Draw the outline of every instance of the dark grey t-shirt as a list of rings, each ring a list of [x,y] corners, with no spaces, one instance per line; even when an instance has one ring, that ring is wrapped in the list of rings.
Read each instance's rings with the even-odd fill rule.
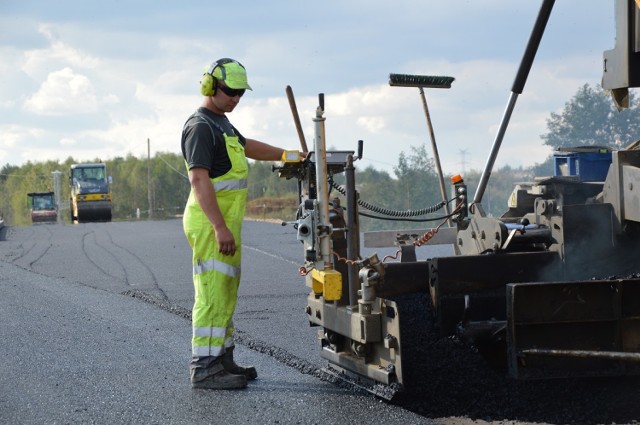
[[[196,168],[204,168],[209,170],[209,178],[215,178],[225,174],[231,169],[231,163],[226,148],[223,132],[230,136],[237,135],[241,144],[245,146],[246,140],[230,122],[225,115],[218,115],[205,108],[200,107],[197,112],[190,116],[184,125],[181,143],[182,152],[189,169]]]

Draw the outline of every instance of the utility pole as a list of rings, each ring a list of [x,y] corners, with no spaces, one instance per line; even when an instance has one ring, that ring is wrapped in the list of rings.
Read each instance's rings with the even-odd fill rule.
[[[153,215],[152,195],[151,178],[151,169],[150,146],[150,140],[148,137],[147,142],[147,148],[148,153],[147,158],[147,175],[148,197],[148,218],[151,219]]]
[[[61,199],[61,178],[62,172],[57,170],[52,172],[54,181],[54,194],[57,216],[57,223],[60,224],[61,222],[61,207],[60,203]]]

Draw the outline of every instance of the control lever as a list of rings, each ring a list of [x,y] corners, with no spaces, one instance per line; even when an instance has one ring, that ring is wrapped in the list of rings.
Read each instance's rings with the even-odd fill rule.
[[[501,249],[505,250],[506,249],[517,232],[519,232],[522,234],[526,233],[526,228],[530,223],[528,219],[524,218],[520,221],[521,227],[519,228],[515,228],[511,230],[508,237],[503,245]]]

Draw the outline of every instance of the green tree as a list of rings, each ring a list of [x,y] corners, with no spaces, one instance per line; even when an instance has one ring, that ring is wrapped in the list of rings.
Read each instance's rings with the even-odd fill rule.
[[[396,211],[419,210],[437,204],[442,200],[440,194],[439,185],[434,163],[427,153],[425,145],[418,147],[411,147],[411,151],[408,155],[402,152],[399,157],[398,164],[394,168],[395,180],[386,173],[377,172],[371,169],[365,170],[364,176],[356,175],[356,186],[362,200],[379,208]],[[385,220],[362,217],[360,222],[362,230],[404,229],[431,226],[428,224],[394,219],[383,214],[360,209],[360,212],[386,218]],[[440,216],[444,214],[444,209],[433,214],[433,216]],[[424,216],[411,218],[424,218]]]
[[[395,201],[396,181],[387,172],[374,169],[373,167],[369,166],[360,172],[356,169],[355,181],[356,187],[360,200],[367,202],[369,204],[383,208],[392,209],[396,207]],[[362,216],[359,219],[361,230],[387,229],[393,227],[392,223],[397,222],[383,221]],[[359,207],[359,212],[367,214],[380,215],[372,212]],[[337,182],[341,180],[336,179]]]
[[[0,220],[8,221],[12,214],[12,210],[10,200],[10,192],[8,181],[11,176],[19,172],[20,167],[9,165],[11,164],[5,164],[0,171]]]
[[[426,206],[425,202],[440,198],[433,196],[439,193],[438,188],[439,186],[435,169],[434,161],[427,154],[425,144],[418,147],[411,146],[411,152],[408,156],[402,151],[399,156],[398,165],[393,168],[398,181],[398,188],[404,199],[398,199],[402,209],[418,209]]]
[[[553,155],[549,155],[542,163],[536,163],[530,170],[532,175],[536,177],[552,176],[554,175],[555,161]]]
[[[297,180],[293,179],[287,180],[279,177],[278,173],[273,170],[274,163],[269,161],[249,161],[248,189],[248,199],[250,200],[265,197],[290,197],[297,194]]]
[[[186,169],[181,155],[164,152],[157,152],[150,162],[146,159],[139,159],[129,154],[126,158],[118,157],[107,162],[107,170],[114,180],[111,187],[113,195],[113,215],[118,219],[135,218],[139,208],[142,217],[146,218],[150,209],[153,209],[153,218],[160,218],[172,217],[182,212],[189,193],[189,184]],[[149,188],[151,192],[151,205],[149,205]],[[148,176],[148,167],[151,172],[150,180]]]
[[[488,216],[499,217],[503,215],[508,209],[508,200],[514,188],[516,182],[521,182],[532,181],[534,176],[533,171],[536,167],[526,168],[520,167],[515,169],[507,165],[492,172],[481,202],[485,212]],[[474,199],[481,177],[481,172],[477,170],[471,170],[464,175],[464,181],[467,186],[468,197],[470,202]],[[544,166],[540,166],[541,170],[549,171]]]
[[[629,108],[622,111],[617,111],[609,97],[599,86],[595,89],[586,84],[581,87],[570,101],[566,103],[562,113],[558,114],[552,112],[547,121],[548,132],[540,136],[546,144],[555,148],[585,146],[601,146],[619,150],[640,138],[640,103],[630,94]]]
[[[158,152],[152,160],[152,165],[151,172],[153,179],[151,183],[154,213],[154,216],[161,217],[171,217],[182,213],[188,197],[190,186],[186,168],[182,156],[170,153]]]

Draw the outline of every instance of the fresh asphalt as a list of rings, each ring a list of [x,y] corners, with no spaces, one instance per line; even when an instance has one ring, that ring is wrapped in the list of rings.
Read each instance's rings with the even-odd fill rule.
[[[189,313],[192,302],[190,252],[183,235],[180,220],[44,225],[1,229],[0,251],[0,424],[192,424],[327,424],[350,423],[423,424],[438,423],[336,382],[323,374],[315,328],[309,328],[304,311],[307,289],[297,272],[302,256],[301,244],[296,240],[295,230],[272,223],[246,221],[243,235],[244,258],[240,296],[235,322],[237,329],[237,361],[255,365],[260,376],[245,389],[237,391],[192,390],[188,377],[191,326]]]

